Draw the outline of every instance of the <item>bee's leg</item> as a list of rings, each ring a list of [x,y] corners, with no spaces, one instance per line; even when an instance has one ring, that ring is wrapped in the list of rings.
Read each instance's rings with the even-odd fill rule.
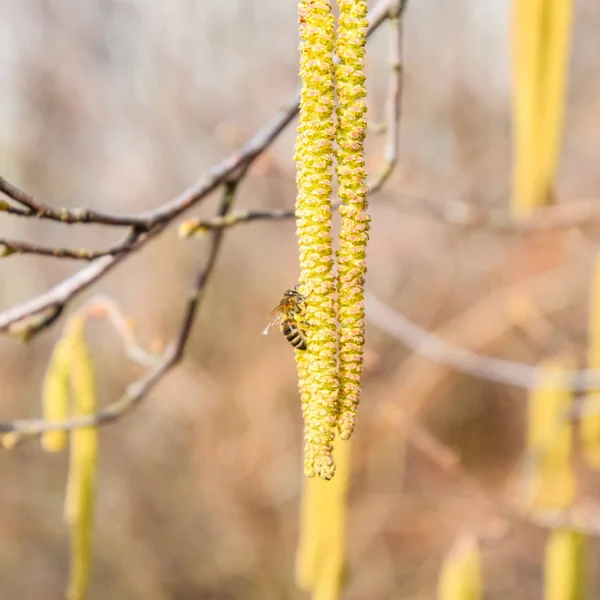
[[[300,288],[306,286],[305,282],[299,281],[301,282],[297,283],[294,289],[298,292]],[[311,295],[312,291],[312,290],[307,294],[305,295],[301,295],[301,300],[299,300],[299,304],[301,302],[305,302],[307,298]]]

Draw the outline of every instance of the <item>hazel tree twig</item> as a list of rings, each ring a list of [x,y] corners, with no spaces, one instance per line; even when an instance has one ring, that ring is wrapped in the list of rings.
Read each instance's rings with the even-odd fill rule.
[[[401,211],[428,215],[439,221],[452,226],[470,228],[479,227],[506,234],[522,234],[583,226],[600,222],[600,205],[596,199],[580,200],[567,204],[549,206],[540,208],[529,220],[520,222],[514,221],[504,211],[480,208],[461,200],[450,199],[442,201],[431,198],[404,193],[398,193],[399,202],[388,202],[378,205]],[[254,210],[250,209],[233,213],[224,218],[215,217],[207,219],[194,218],[186,222],[189,228],[189,235],[215,229],[228,228],[256,221],[285,220],[296,218],[294,210],[282,209],[264,209]],[[339,206],[339,202],[332,205],[334,209]],[[377,187],[371,193],[381,188]]]
[[[291,101],[262,129],[237,151],[211,169],[209,173],[175,197],[156,208],[131,215],[112,215],[100,213],[87,208],[71,210],[52,208],[0,177],[0,191],[25,208],[21,215],[48,219],[68,223],[92,223],[133,228],[127,248],[117,254],[103,256],[44,293],[26,302],[0,313],[0,332],[24,328],[21,322],[35,317],[47,311],[54,315],[51,319],[34,320],[36,325],[30,329],[25,328],[27,335],[32,336],[53,322],[67,304],[123,260],[126,255],[143,247],[148,240],[160,233],[186,211],[201,202],[212,192],[247,170],[257,157],[264,152],[294,118],[298,110],[299,93],[296,93]],[[372,34],[389,16],[396,0],[381,0],[370,12],[368,34]]]
[[[369,193],[377,192],[387,181],[397,165],[399,154],[399,146],[402,92],[404,71],[402,17],[406,4],[406,0],[397,0],[396,5],[391,9],[389,21],[390,31],[389,37],[390,75],[388,87],[387,115],[386,120],[386,144],[383,162],[379,172],[368,184]]]
[[[23,255],[28,254],[58,258],[71,259],[85,261],[91,261],[106,256],[116,255],[122,253],[126,253],[132,249],[132,244],[127,240],[123,241],[103,250],[94,251],[82,248],[81,249],[71,248],[58,248],[43,246],[37,244],[0,238],[0,258],[6,257],[17,254]]]
[[[129,234],[117,247],[115,252],[93,260],[90,264],[41,295],[0,314],[0,331],[18,332],[29,336],[40,331],[56,320],[69,302],[107,273],[130,253],[139,250],[151,239],[159,234],[189,208],[195,206],[217,188],[224,186],[224,195],[215,221],[226,222],[234,200],[236,190],[254,160],[265,151],[296,115],[298,110],[298,93],[293,100],[279,111],[275,118],[235,153],[217,165],[203,178],[171,200],[154,209],[131,215],[107,215],[86,209],[66,210],[55,210],[0,178],[0,191],[25,208],[13,210],[22,216],[34,216],[67,223],[93,223],[129,227]],[[49,423],[40,419],[29,419],[0,422],[0,428],[7,446],[36,437],[47,431],[64,430],[103,425],[116,421],[136,406],[163,376],[181,360],[188,342],[197,311],[216,261],[224,233],[225,227],[216,227],[211,233],[211,243],[208,259],[193,281],[177,334],[171,344],[139,380],[130,385],[123,397],[92,415],[78,417],[59,423]],[[376,30],[389,16],[396,3],[392,0],[381,0],[369,14],[369,34]],[[75,253],[65,250],[64,255]],[[22,244],[20,249],[24,250],[28,247]]]
[[[485,356],[455,345],[424,329],[400,313],[393,310],[369,292],[365,300],[367,319],[379,328],[405,344],[414,352],[431,360],[475,377],[486,380],[527,389],[535,389],[539,382],[539,371],[537,367],[514,361]],[[594,390],[600,388],[600,371],[592,369],[582,369],[565,373],[571,382],[565,384],[570,391],[579,392]]]
[[[26,419],[0,422],[0,433],[5,435],[9,441],[6,445],[12,447],[18,443],[33,439],[48,431],[69,430],[85,427],[106,425],[117,420],[134,408],[173,367],[179,363],[182,358],[190,336],[197,312],[203,297],[206,286],[213,271],[223,238],[224,232],[222,230],[213,232],[208,259],[198,271],[192,282],[183,314],[177,334],[153,368],[149,369],[141,378],[129,386],[121,398],[94,414],[77,417],[61,422],[48,422],[42,419]],[[220,216],[225,216],[232,206],[239,181],[235,180],[227,183],[219,211]]]
[[[454,474],[469,488],[491,506],[496,516],[516,525],[521,525],[536,529],[551,530],[564,527],[593,536],[600,536],[600,506],[591,507],[584,509],[576,506],[569,510],[558,513],[556,512],[526,510],[501,495],[490,490],[472,473],[465,466],[458,453],[433,436],[426,428],[403,415],[401,408],[394,407],[403,421],[407,421],[407,433],[414,445],[438,465],[443,471]],[[501,541],[501,537],[496,541]]]

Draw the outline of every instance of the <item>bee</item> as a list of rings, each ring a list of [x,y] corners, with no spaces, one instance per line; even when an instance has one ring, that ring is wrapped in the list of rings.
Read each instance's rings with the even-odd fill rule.
[[[263,335],[267,334],[272,326],[278,323],[281,331],[290,344],[299,350],[306,350],[306,331],[302,328],[307,326],[306,322],[301,319],[305,313],[305,303],[308,295],[304,296],[298,291],[298,285],[295,288],[286,290],[279,304],[272,312],[272,320],[263,331]]]

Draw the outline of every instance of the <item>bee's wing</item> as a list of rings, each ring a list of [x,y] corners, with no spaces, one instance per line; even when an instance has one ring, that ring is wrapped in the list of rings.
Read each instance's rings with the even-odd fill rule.
[[[261,333],[261,335],[266,335],[268,334],[271,327],[277,323],[278,319],[276,318],[272,320],[271,320],[263,330]]]
[[[271,320],[263,330],[260,335],[258,339],[263,335],[267,335],[268,334],[271,327],[278,323],[280,318],[279,311],[279,307],[277,307],[277,308],[273,310],[271,314],[272,318]]]

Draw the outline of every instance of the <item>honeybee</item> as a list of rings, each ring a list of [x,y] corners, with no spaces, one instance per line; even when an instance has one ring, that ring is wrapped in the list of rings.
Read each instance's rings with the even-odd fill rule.
[[[299,350],[306,350],[306,333],[303,327],[306,327],[306,322],[302,320],[305,312],[305,304],[306,300],[310,294],[305,296],[299,292],[296,285],[296,288],[286,290],[281,301],[278,305],[272,312],[272,320],[263,331],[263,335],[267,334],[272,326],[278,323],[281,331],[290,344]]]

